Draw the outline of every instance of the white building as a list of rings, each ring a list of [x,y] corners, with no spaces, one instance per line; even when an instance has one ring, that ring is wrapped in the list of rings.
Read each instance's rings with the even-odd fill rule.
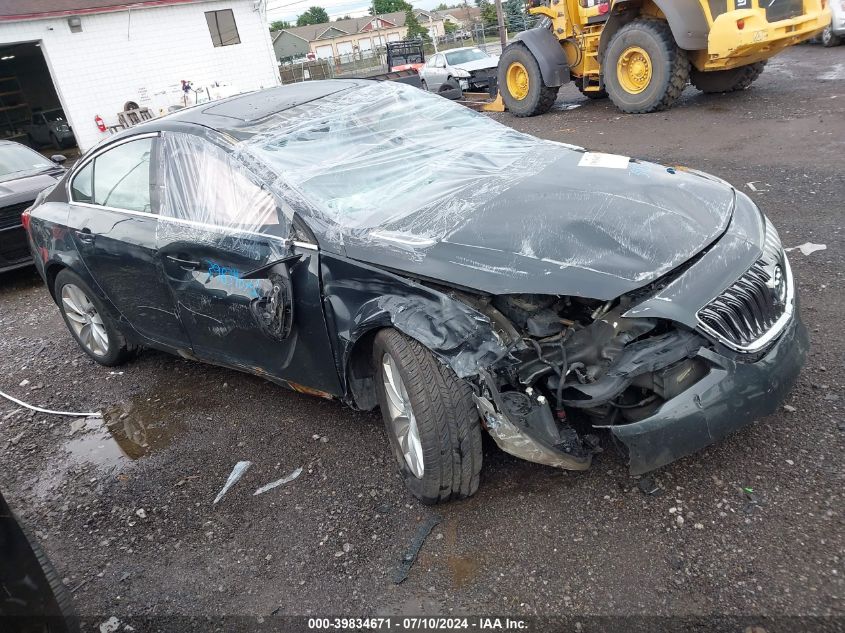
[[[0,139],[26,140],[25,127],[34,112],[62,107],[81,149],[86,150],[110,133],[98,130],[97,116],[108,126],[118,124],[117,115],[129,102],[148,108],[158,115],[170,106],[190,104],[234,93],[279,85],[278,70],[267,25],[263,0],[76,0],[17,0],[0,4]],[[183,91],[183,80],[191,82],[192,90]]]

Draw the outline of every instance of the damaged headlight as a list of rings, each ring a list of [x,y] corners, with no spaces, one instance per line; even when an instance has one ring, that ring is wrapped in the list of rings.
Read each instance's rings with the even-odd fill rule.
[[[459,68],[455,68],[453,72],[453,76],[459,78],[467,78],[471,77],[471,73],[469,71]]]

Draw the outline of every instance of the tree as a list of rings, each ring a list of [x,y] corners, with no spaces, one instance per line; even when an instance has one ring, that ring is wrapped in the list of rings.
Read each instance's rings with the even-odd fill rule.
[[[455,32],[458,30],[458,26],[450,21],[444,21],[444,30],[446,34],[450,34]]]
[[[284,20],[277,20],[270,23],[269,27],[271,31],[278,31],[291,28],[292,24],[288,21]]]
[[[525,7],[524,0],[506,0],[503,5],[506,27],[512,31],[525,29]]]
[[[382,14],[400,11],[407,11],[413,7],[405,0],[373,0],[372,4],[369,9],[370,15],[374,15],[373,11],[375,10],[375,14],[381,15]]]
[[[449,8],[446,4],[445,2],[442,2],[436,6],[435,9],[437,11],[444,11],[448,9]]]
[[[339,21],[344,20],[351,19],[349,15],[348,14],[341,17],[337,17],[335,20],[335,21]]]
[[[323,8],[318,6],[313,6],[297,17],[297,26],[302,26],[316,24],[326,23],[330,21],[327,11]]]
[[[431,39],[427,28],[420,24],[419,20],[410,7],[406,10],[405,17],[405,25],[407,28],[407,39],[421,39],[427,42]]]
[[[485,28],[491,27],[497,25],[498,19],[496,9],[494,4],[488,0],[481,0],[479,6],[481,10],[480,15]]]

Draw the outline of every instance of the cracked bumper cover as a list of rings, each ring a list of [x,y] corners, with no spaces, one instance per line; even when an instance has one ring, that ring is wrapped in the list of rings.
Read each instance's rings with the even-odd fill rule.
[[[697,451],[719,440],[759,418],[770,414],[778,408],[796,381],[809,349],[809,340],[806,330],[796,310],[795,316],[780,338],[766,354],[755,363],[740,363],[702,347],[698,354],[711,365],[709,374],[688,389],[664,404],[656,414],[637,422],[611,427],[610,432],[628,448],[630,473],[635,475],[651,471]]]

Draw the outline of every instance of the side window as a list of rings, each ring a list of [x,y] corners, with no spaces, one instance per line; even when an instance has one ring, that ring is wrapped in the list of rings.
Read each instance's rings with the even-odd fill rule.
[[[93,202],[93,162],[90,162],[74,177],[71,186],[71,196],[73,201],[91,203]]]
[[[71,197],[73,201],[89,203],[121,209],[148,213],[152,212],[151,195],[151,156],[155,138],[145,138],[121,144],[101,154],[82,168],[74,177],[71,183]]]
[[[93,188],[94,204],[136,211],[151,212],[150,177],[153,138],[146,138],[122,144],[94,159]]]
[[[288,220],[271,192],[254,177],[236,157],[217,145],[193,135],[169,132],[162,137],[163,149],[164,190],[161,215],[178,219],[229,229],[265,233],[287,238],[289,231]]]

